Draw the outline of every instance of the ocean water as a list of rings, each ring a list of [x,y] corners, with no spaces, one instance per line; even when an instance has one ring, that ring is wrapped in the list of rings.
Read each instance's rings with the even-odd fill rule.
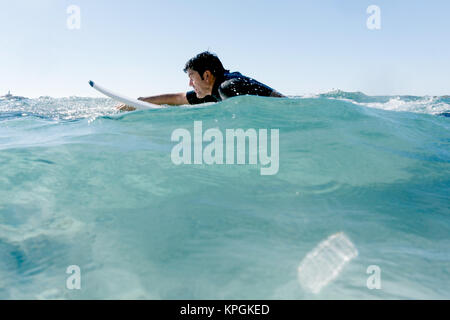
[[[450,138],[450,97],[373,97],[360,93],[334,91],[324,94],[282,99],[244,96],[233,98],[216,104],[188,107],[184,106],[117,114],[112,100],[74,97],[57,99],[48,97],[0,101],[0,299],[450,299]],[[273,175],[261,175],[260,164],[244,165],[174,165],[170,154],[176,143],[170,140],[174,130],[184,128],[193,133],[194,121],[202,121],[203,129],[279,129],[279,171]],[[79,266],[78,280],[71,282],[75,274],[67,273],[69,266]],[[69,286],[78,281],[80,290]]]

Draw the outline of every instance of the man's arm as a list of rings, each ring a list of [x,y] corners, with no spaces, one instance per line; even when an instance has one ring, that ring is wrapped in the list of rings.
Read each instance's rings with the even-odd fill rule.
[[[183,93],[167,94],[160,95],[147,97],[142,97],[138,98],[138,100],[161,105],[161,104],[174,105],[179,105],[188,104],[188,101],[186,97],[186,93],[184,91]]]
[[[184,91],[183,93],[167,94],[153,96],[145,97],[141,97],[137,99],[139,100],[160,105],[164,104],[171,105],[180,105],[187,104],[189,103],[186,97],[186,93]],[[122,104],[115,108],[121,111],[132,111],[136,108]]]

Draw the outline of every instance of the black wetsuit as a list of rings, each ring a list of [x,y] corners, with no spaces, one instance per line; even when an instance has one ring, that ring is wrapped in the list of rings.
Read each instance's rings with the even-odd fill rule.
[[[195,91],[189,91],[186,95],[189,104],[197,104],[209,102],[217,102],[225,99],[231,97],[242,95],[270,96],[274,90],[271,88],[251,78],[244,76],[238,72],[231,73],[226,73],[222,76],[216,78],[211,94],[203,98],[197,98]]]

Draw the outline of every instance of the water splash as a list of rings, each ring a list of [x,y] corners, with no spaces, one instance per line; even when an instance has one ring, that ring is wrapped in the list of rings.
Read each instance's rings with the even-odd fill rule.
[[[340,90],[333,90],[329,92],[315,95],[316,98],[323,98],[341,100],[372,108],[394,111],[402,111],[437,115],[441,115],[450,111],[450,103],[449,96],[419,96],[407,95],[385,96],[369,96],[361,92],[347,92]]]
[[[117,112],[114,107],[117,103],[110,99],[102,98],[91,98],[73,97],[61,98],[41,97],[36,99],[6,100],[0,102],[0,120],[3,118],[26,117],[28,116],[51,120],[64,120],[68,121],[82,119],[94,119],[100,116],[106,116],[116,114]]]

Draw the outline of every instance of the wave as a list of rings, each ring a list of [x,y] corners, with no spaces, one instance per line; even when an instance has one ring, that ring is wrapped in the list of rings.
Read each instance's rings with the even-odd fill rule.
[[[37,117],[42,119],[68,121],[88,118],[92,120],[98,117],[107,116],[114,116],[119,113],[113,107],[118,104],[111,99],[103,98],[69,97],[65,98],[40,97],[36,99],[12,100],[0,100],[0,121],[23,117]],[[334,90],[326,93],[316,94],[309,96],[303,96],[289,97],[293,100],[300,99],[318,99],[340,100],[349,102],[354,104],[371,108],[393,111],[401,111],[446,116],[450,116],[450,96],[413,96],[409,95],[387,96],[370,96],[360,92],[347,92],[340,90]],[[187,106],[182,106],[185,108],[197,108],[208,107],[215,104],[203,104],[205,105]]]
[[[0,104],[0,212],[0,299],[147,299],[341,299],[442,299],[448,298],[448,290],[442,287],[442,281],[448,279],[450,219],[448,200],[450,189],[450,123],[447,118],[421,112],[400,112],[365,106],[371,104],[388,105],[392,97],[384,99],[340,92],[309,98],[270,98],[249,96],[235,97],[213,105],[184,106],[117,114],[112,100],[70,97],[61,99],[47,98],[31,99],[21,104]],[[279,129],[279,171],[273,175],[261,175],[261,163],[236,165],[175,164],[171,157],[174,146],[171,136],[177,128],[193,133],[195,121],[202,121],[203,130],[215,129],[223,133],[228,129]],[[79,265],[82,276],[82,291],[65,290],[67,266]],[[381,290],[368,290],[366,269],[375,264],[381,271]],[[322,241],[341,232],[351,240],[351,247],[325,243],[325,251],[311,259],[324,246]],[[403,105],[420,105],[426,97],[402,97]],[[447,103],[445,96],[427,103]],[[314,277],[312,289],[304,279]],[[331,278],[328,271],[338,270]]]
[[[339,90],[334,90],[327,93],[318,94],[317,97],[342,100],[373,108],[394,111],[401,111],[423,113],[437,115],[446,115],[446,113],[450,112],[450,96],[417,96],[407,95],[385,96],[369,96],[361,92],[347,92]]]

